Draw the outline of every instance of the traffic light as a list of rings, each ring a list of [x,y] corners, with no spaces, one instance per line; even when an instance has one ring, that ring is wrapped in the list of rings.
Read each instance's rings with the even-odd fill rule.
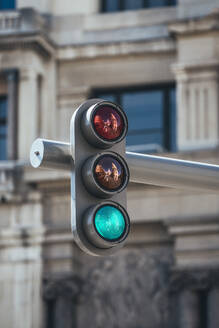
[[[71,220],[74,239],[81,249],[91,255],[107,255],[113,253],[124,244],[130,229],[130,221],[126,209],[126,189],[129,179],[129,169],[124,159],[125,153],[125,138],[128,127],[127,117],[121,108],[117,105],[111,102],[98,99],[92,99],[85,102],[76,110],[71,119],[70,134],[70,144],[72,157],[74,161],[71,172]]]

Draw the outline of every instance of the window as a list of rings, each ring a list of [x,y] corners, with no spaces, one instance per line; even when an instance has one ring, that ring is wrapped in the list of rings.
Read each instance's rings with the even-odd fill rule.
[[[103,12],[112,12],[128,10],[133,10],[145,8],[165,7],[168,6],[175,6],[176,4],[176,0],[126,0],[102,0],[102,5],[101,3],[102,11]]]
[[[4,10],[15,9],[16,7],[16,0],[0,0],[0,10]]]
[[[0,160],[6,160],[7,158],[7,97],[5,96],[0,96]]]
[[[106,92],[97,90],[94,94],[94,96],[117,103],[124,109],[128,117],[129,123],[129,131],[127,137],[127,150],[145,153],[165,151],[176,151],[176,104],[175,85],[163,85],[161,86],[140,88],[136,89],[124,89],[108,91]]]

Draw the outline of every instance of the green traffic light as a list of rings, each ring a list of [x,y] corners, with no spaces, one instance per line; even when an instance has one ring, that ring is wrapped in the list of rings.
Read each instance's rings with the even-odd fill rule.
[[[105,205],[107,206],[103,206],[95,213],[94,223],[97,231],[104,239],[112,241],[119,239],[124,233],[126,226],[126,222],[124,216],[120,210],[113,206]]]

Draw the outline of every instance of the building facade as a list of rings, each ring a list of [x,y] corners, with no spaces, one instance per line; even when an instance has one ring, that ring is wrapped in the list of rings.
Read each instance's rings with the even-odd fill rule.
[[[148,185],[130,183],[128,189],[128,209],[132,225],[130,236],[126,245],[117,255],[105,258],[90,257],[82,253],[73,242],[70,226],[70,172],[33,169],[28,162],[31,143],[38,137],[69,142],[70,119],[75,109],[85,100],[92,97],[98,97],[119,103],[125,110],[129,119],[127,150],[219,164],[219,0],[139,0],[101,1],[39,0],[35,1],[17,0],[2,0],[0,4],[0,312],[1,328],[73,328],[125,327],[136,328],[218,328],[219,316],[219,209],[218,194],[213,192],[180,190]]]

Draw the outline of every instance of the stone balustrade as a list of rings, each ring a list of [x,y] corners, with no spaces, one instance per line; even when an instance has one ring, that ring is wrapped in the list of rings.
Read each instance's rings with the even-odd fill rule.
[[[17,12],[6,11],[8,12],[0,12],[0,33],[4,33],[6,31],[13,31],[19,29],[21,25],[21,15],[20,13],[16,11]]]
[[[0,14],[0,36],[3,35],[8,34],[19,33],[27,33],[29,32],[45,30],[47,23],[46,18],[41,15],[34,10],[35,9],[25,8],[25,9],[6,11],[1,11]]]

